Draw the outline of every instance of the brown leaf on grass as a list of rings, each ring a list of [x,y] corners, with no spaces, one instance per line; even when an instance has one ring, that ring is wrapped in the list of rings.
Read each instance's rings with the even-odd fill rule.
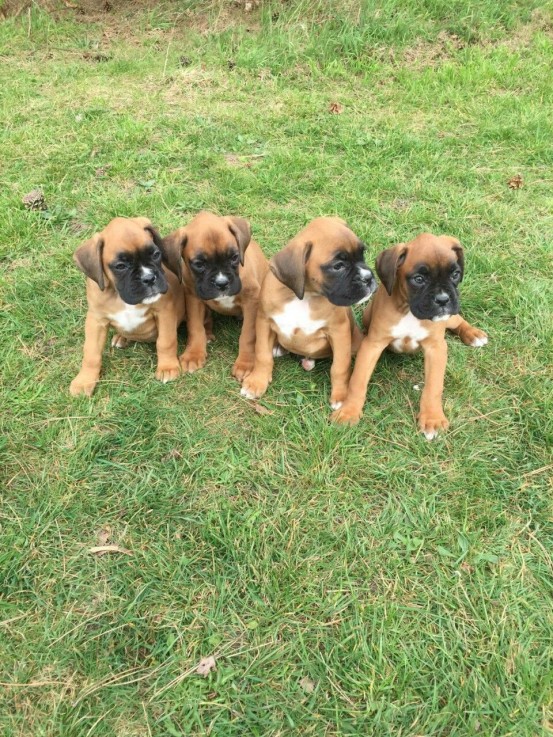
[[[508,187],[511,189],[518,189],[522,188],[523,184],[523,179],[521,175],[515,175],[508,180]]]
[[[121,553],[127,555],[133,555],[133,553],[129,550],[121,547],[117,545],[112,544],[110,545],[103,545],[95,546],[89,549],[89,553],[101,556],[108,553]]]
[[[314,681],[312,681],[309,677],[305,676],[300,680],[299,684],[303,691],[307,693],[312,693],[315,689],[316,685]]]
[[[202,658],[196,669],[196,673],[205,677],[207,677],[212,670],[216,670],[216,659],[212,656],[207,656],[209,657]]]
[[[105,165],[100,167],[96,169],[95,174],[96,177],[100,178],[106,176],[107,172],[111,168],[111,164],[107,164]]]
[[[340,114],[342,113],[344,108],[341,104],[336,102],[332,102],[329,107],[329,112],[332,114]]]
[[[261,415],[263,415],[272,414],[272,412],[267,408],[260,404],[256,402],[253,405],[255,412]]]
[[[108,526],[101,528],[97,531],[97,541],[100,546],[105,546],[108,542],[110,538],[111,534],[111,528]]]
[[[43,192],[39,189],[35,189],[28,193],[22,198],[22,202],[27,209],[32,210],[46,210],[47,208]]]
[[[163,455],[162,461],[175,460],[180,459],[183,457],[181,452],[176,448],[172,448],[164,457]]]

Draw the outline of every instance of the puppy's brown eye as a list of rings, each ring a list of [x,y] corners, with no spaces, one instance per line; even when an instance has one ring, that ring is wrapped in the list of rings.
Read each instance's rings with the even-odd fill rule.
[[[240,258],[239,259],[239,254],[233,254],[231,257],[231,263],[233,266],[237,266],[239,264]]]
[[[152,254],[152,256],[153,260],[158,261],[160,260],[162,255],[160,250],[157,251]]]
[[[412,277],[412,282],[417,285],[421,285],[425,283],[425,279],[422,275],[418,274],[417,274]]]
[[[460,270],[455,270],[457,271],[453,272],[451,276],[452,280],[457,281],[460,279],[461,275],[461,274]]]
[[[334,271],[340,271],[344,269],[345,268],[345,264],[342,262],[335,262],[332,267]]]
[[[129,265],[123,262],[117,262],[112,268],[117,271],[121,272],[127,269]]]

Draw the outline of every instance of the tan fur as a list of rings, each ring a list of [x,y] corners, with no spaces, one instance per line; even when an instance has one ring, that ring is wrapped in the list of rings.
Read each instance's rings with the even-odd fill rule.
[[[262,287],[256,328],[257,338],[255,368],[243,385],[242,394],[250,398],[263,396],[272,379],[273,361],[273,346],[277,343],[291,352],[309,358],[332,357],[331,376],[332,388],[330,401],[334,406],[346,398],[351,362],[352,349],[356,351],[361,341],[362,335],[354,320],[351,308],[332,305],[322,294],[323,274],[320,267],[331,259],[338,247],[352,251],[358,247],[360,241],[341,219],[322,217],[314,220],[291,240],[288,245],[271,260],[270,268]],[[297,328],[290,336],[279,325],[279,318],[286,310],[286,305],[300,298],[301,294],[301,309],[305,311],[306,319],[322,325],[312,333]],[[282,283],[281,279],[285,279],[289,285]]]
[[[140,249],[152,241],[153,226],[147,218],[115,218],[103,230],[81,245],[75,254],[76,263],[88,276],[86,286],[88,309],[85,325],[85,340],[81,370],[70,385],[70,393],[75,396],[81,394],[91,395],[99,379],[103,352],[109,327],[115,327],[117,332],[112,345],[123,348],[129,340],[156,343],[158,361],[156,379],[165,382],[178,378],[180,368],[177,356],[177,327],[184,318],[185,306],[182,287],[174,273],[163,267],[169,288],[166,294],[150,305],[139,305],[144,321],[134,329],[126,331],[111,318],[125,309],[125,304],[114,287],[114,281],[108,265],[119,251],[125,250],[132,252]]]
[[[250,228],[246,219],[229,216],[221,217],[209,212],[200,212],[189,224],[177,230],[164,240],[169,249],[181,253],[183,260],[183,276],[187,313],[187,324],[188,336],[186,349],[179,359],[183,370],[190,373],[204,367],[207,355],[206,319],[210,326],[209,309],[222,314],[244,318],[239,341],[239,352],[232,369],[232,375],[240,382],[253,369],[255,350],[255,325],[260,289],[268,268],[268,263],[259,245],[250,238]],[[227,250],[229,241],[234,238],[238,246],[241,260],[239,271],[242,289],[234,298],[234,308],[227,309],[214,300],[203,301],[196,295],[194,275],[188,263],[201,253],[209,256]]]
[[[458,241],[448,236],[437,237],[430,234],[422,234],[409,243],[399,245],[380,254],[377,269],[384,283],[380,285],[372,302],[365,311],[363,321],[367,334],[360,347],[344,404],[331,417],[335,422],[353,425],[361,419],[368,383],[381,353],[395,341],[392,331],[409,312],[407,297],[406,276],[416,264],[423,262],[431,266],[444,261],[451,261],[452,250],[460,261],[462,257],[462,250]],[[449,424],[442,408],[442,395],[447,358],[446,329],[453,331],[468,345],[472,345],[475,338],[486,338],[486,334],[470,325],[458,314],[445,321],[420,320],[420,326],[428,334],[419,342],[424,354],[425,382],[420,405],[419,428],[431,440],[440,429],[447,429]],[[406,338],[401,349],[411,353],[411,347]],[[396,257],[401,257],[398,267]]]

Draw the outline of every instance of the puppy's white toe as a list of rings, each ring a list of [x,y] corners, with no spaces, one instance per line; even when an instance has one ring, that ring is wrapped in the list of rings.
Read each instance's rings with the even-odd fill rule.
[[[242,387],[240,392],[241,396],[251,400],[256,398],[255,394],[246,388]]]
[[[309,371],[313,370],[315,366],[315,360],[306,358],[301,359],[301,365],[304,370]]]
[[[337,410],[341,408],[343,404],[342,400],[337,402],[332,402],[331,401],[330,406],[332,410]]]
[[[278,358],[283,356],[287,354],[289,352],[279,344],[278,343],[274,345],[272,353],[273,353],[273,358]]]
[[[476,338],[472,341],[471,346],[474,347],[481,347],[487,344],[488,342],[488,338],[486,337],[479,337],[481,338]]]
[[[430,432],[425,432],[423,433],[425,437],[428,441],[431,441],[437,437],[438,433],[437,431],[432,431]]]

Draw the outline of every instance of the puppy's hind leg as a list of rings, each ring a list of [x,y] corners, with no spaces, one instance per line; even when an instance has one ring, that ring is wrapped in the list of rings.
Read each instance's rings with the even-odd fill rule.
[[[487,334],[481,330],[471,325],[459,315],[455,315],[450,317],[446,324],[446,328],[458,336],[462,341],[466,345],[474,347],[481,347],[487,344],[488,340]]]

